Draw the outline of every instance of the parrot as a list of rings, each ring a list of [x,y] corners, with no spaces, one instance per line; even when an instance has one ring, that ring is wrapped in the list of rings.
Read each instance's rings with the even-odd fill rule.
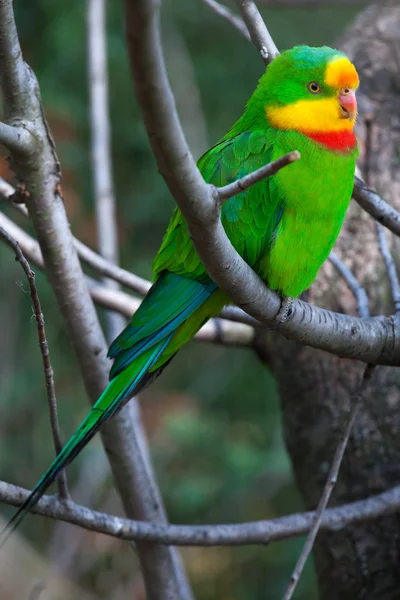
[[[225,136],[199,159],[198,168],[206,182],[220,187],[239,179],[287,153],[298,149],[302,158],[224,202],[221,211],[222,224],[233,247],[270,288],[284,297],[294,298],[309,288],[336,241],[351,199],[358,150],[354,127],[357,115],[356,91],[359,84],[358,72],[345,54],[332,48],[301,45],[285,51],[272,60],[262,75],[242,114]],[[108,356],[113,360],[108,385],[83,421],[2,532],[2,543],[36,504],[58,475],[79,453],[104,423],[109,419],[131,398],[155,379],[168,364],[180,348],[190,340],[206,321],[218,315],[223,307],[231,302],[226,294],[213,282],[199,258],[180,210],[176,207],[153,264],[153,284],[131,321],[110,346]]]

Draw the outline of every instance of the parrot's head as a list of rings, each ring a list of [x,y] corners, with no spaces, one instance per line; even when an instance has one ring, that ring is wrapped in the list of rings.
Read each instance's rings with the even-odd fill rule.
[[[274,59],[260,80],[258,91],[269,123],[278,129],[295,130],[307,134],[325,135],[337,132],[353,132],[357,114],[356,90],[359,84],[358,74],[354,66],[344,54],[328,47],[320,47],[296,46]]]

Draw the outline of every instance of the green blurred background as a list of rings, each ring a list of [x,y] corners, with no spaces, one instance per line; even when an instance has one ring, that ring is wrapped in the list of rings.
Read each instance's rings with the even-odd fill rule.
[[[277,391],[272,377],[251,350],[228,349],[192,342],[140,399],[155,466],[170,520],[177,523],[238,522],[277,517],[303,508],[294,485],[282,435]],[[74,234],[95,248],[96,242],[89,146],[89,137],[85,2],[67,0],[15,0],[17,23],[25,57],[39,78],[46,113],[55,137],[63,171],[65,200]],[[199,0],[166,0],[163,4],[163,34],[169,73],[185,131],[196,158],[219,138],[240,114],[264,67],[253,47]],[[9,250],[0,246],[2,277],[0,300],[0,478],[27,487],[32,486],[53,456],[42,368],[27,286]],[[108,35],[113,162],[117,195],[122,266],[149,279],[152,259],[160,242],[174,204],[161,177],[157,173],[133,93],[123,35],[122,1],[109,2]],[[40,552],[91,598],[143,598],[136,560],[127,544],[37,517],[29,517],[21,531]],[[187,549],[183,551],[197,600],[263,600],[281,597],[303,540],[298,539],[262,547]],[[298,43],[331,45],[362,7],[362,3],[347,5],[323,2],[313,7],[276,7],[262,10],[276,43],[282,49]],[[61,425],[64,439],[75,429],[88,407],[76,362],[50,289],[43,274],[38,274],[37,280],[43,306],[56,381]],[[100,442],[95,439],[68,471],[75,498],[103,511],[121,512]],[[296,597],[303,600],[317,598],[311,561],[300,583]],[[1,208],[29,229],[27,223],[2,203]],[[0,174],[7,177],[7,163],[2,161]],[[11,515],[11,510],[1,505],[3,516]]]

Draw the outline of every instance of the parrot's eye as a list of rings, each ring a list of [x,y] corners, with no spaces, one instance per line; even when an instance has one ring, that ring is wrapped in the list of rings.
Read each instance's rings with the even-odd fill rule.
[[[319,93],[321,90],[321,88],[319,84],[315,82],[312,82],[308,84],[308,90],[315,94]]]
[[[342,88],[340,92],[342,94],[340,95],[344,95],[346,96],[350,94],[351,92],[350,88]]]

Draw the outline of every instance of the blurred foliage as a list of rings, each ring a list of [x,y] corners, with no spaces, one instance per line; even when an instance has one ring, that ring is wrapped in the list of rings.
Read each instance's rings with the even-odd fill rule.
[[[276,388],[268,371],[251,352],[192,343],[172,363],[159,380],[143,394],[142,405],[157,472],[170,519],[174,522],[191,523],[239,522],[273,517],[302,509],[284,447]],[[74,233],[93,247],[96,243],[89,147],[88,96],[86,73],[85,2],[61,0],[15,0],[15,11],[25,58],[36,71],[41,87],[46,113],[55,136],[63,169],[65,200]],[[221,136],[241,112],[263,69],[252,46],[198,0],[165,0],[163,7],[163,29],[166,57],[180,115],[194,153],[197,157]],[[9,250],[0,246],[0,263],[3,283],[0,298],[0,362],[1,384],[0,407],[0,477],[29,488],[52,459],[53,449],[49,428],[42,368],[26,283]],[[108,36],[113,160],[118,203],[122,265],[149,278],[151,264],[174,205],[156,169],[133,93],[123,36],[122,1],[109,2]],[[143,598],[137,570],[132,569],[132,554],[127,544],[30,516],[21,530],[37,548],[94,598]],[[293,540],[264,547],[189,549],[183,551],[198,600],[264,600],[281,596],[303,540]],[[76,427],[88,408],[79,372],[56,305],[44,275],[38,274],[37,281],[41,296],[56,379],[61,426],[65,437]],[[356,13],[356,7],[343,5],[265,10],[265,17],[279,47],[289,47],[297,43],[331,44]],[[121,511],[98,440],[85,451],[68,471],[75,498],[90,498],[91,505],[102,510]],[[295,597],[310,600],[316,597],[312,568],[309,564]],[[103,474],[92,481],[80,475],[89,464]],[[79,534],[79,542],[67,560],[63,553]],[[6,161],[2,161],[1,174],[7,173]],[[9,515],[11,510],[1,506],[2,513]]]

